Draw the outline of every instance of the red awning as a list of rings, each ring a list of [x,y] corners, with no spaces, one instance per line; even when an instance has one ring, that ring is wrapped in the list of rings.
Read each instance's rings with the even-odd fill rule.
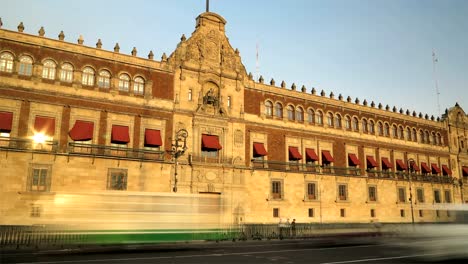
[[[315,152],[315,150],[313,149],[306,148],[306,160],[309,161],[318,161],[319,159],[319,158]]]
[[[331,154],[328,150],[322,150],[322,157],[324,160],[322,161],[328,162],[329,162],[329,163],[334,161],[334,159]]]
[[[73,127],[69,132],[69,135],[72,140],[77,141],[85,141],[93,139],[94,123],[92,122],[78,120],[77,119]]]
[[[55,132],[55,119],[50,117],[38,116],[36,116],[34,126],[34,131],[37,133],[41,133],[47,136],[52,137],[54,136]]]
[[[205,149],[214,150],[218,150],[222,149],[222,147],[219,142],[218,137],[219,136],[211,135],[204,135],[206,134],[202,135],[202,147]]]
[[[462,168],[462,172],[463,176],[468,176],[468,167],[463,166]]]
[[[290,145],[289,150],[289,160],[301,160],[302,158],[302,156],[299,152],[297,147],[291,147]]]
[[[10,133],[12,128],[12,121],[13,113],[9,112],[0,112],[0,132],[3,132]]]
[[[349,153],[348,156],[350,163],[350,165],[355,166],[356,166],[360,165],[360,161],[356,155],[352,153]]]
[[[373,168],[378,167],[378,165],[373,156],[366,156],[367,163],[367,167],[369,168]]]
[[[423,173],[431,173],[431,170],[425,162],[421,162],[421,167],[423,171]]]
[[[407,165],[403,162],[404,161],[400,159],[396,159],[397,168],[400,170],[404,170],[408,169]]]
[[[414,162],[414,161],[410,163],[412,168],[414,171],[419,172],[420,170],[420,169],[416,162]]]
[[[391,169],[393,167],[391,162],[390,162],[388,158],[384,157],[381,158],[382,162],[382,168],[385,169]]]
[[[439,167],[438,168],[437,164],[433,163],[431,165],[432,170],[436,172],[436,174],[439,174],[441,171]]]
[[[442,165],[442,169],[444,173],[444,175],[447,175],[451,176],[452,174],[452,172],[450,168],[449,169],[447,165]]]
[[[160,130],[149,129],[145,129],[145,139],[144,146],[153,147],[157,147],[162,146],[162,140]]]
[[[268,155],[268,154],[265,148],[263,143],[259,143],[255,142],[253,144],[253,156],[255,157],[259,157]]]
[[[125,144],[129,142],[130,142],[129,132],[129,128],[127,126],[113,125],[112,124],[112,128],[111,141],[112,143],[121,144]]]

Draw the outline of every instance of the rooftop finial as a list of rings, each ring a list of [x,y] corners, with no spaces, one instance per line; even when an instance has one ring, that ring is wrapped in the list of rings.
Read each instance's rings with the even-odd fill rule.
[[[40,30],[38,32],[39,36],[44,36],[45,35],[45,31],[43,26],[41,26]]]
[[[58,36],[59,40],[63,41],[65,37],[64,33],[65,32],[61,31]]]
[[[98,42],[96,44],[96,48],[101,49],[102,48],[102,44],[101,39],[98,39]]]
[[[153,60],[154,59],[154,55],[152,51],[151,49],[148,55],[148,59]]]
[[[0,29],[2,27],[3,23],[0,17]]]
[[[118,43],[116,43],[116,45],[114,47],[114,52],[119,53],[120,48]]]
[[[84,41],[83,37],[81,34],[78,39],[78,44],[82,45]]]
[[[136,56],[137,54],[136,46],[135,48],[134,46],[131,52],[132,56]]]
[[[17,28],[18,28],[19,33],[20,32],[23,32],[24,31],[24,27],[23,22],[20,22],[20,23]]]

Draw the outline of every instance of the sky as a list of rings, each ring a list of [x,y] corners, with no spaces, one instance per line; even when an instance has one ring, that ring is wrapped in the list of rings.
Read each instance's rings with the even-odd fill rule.
[[[243,64],[255,76],[263,75],[266,83],[273,77],[278,85],[283,79],[289,88],[294,82],[299,90],[304,84],[309,92],[313,86],[319,92],[323,89],[328,96],[331,92],[352,98],[389,106],[437,117],[458,103],[468,114],[468,1],[464,0],[210,0],[209,12],[215,12],[226,19],[226,33],[232,46],[239,49]],[[139,57],[145,57],[151,49],[159,60],[164,51],[168,56],[174,51],[183,33],[189,38],[195,28],[195,18],[206,10],[206,0],[142,0],[124,1],[120,0],[80,1],[40,0],[0,0],[0,17],[3,23],[2,28],[16,31],[19,23],[23,21],[26,33],[36,35],[42,25],[47,37],[56,39],[62,29],[65,34],[65,41],[76,43],[78,37],[82,34],[86,46],[94,47],[99,38],[103,42],[102,49],[113,50],[115,43],[119,43],[121,53],[130,53],[135,46]]]

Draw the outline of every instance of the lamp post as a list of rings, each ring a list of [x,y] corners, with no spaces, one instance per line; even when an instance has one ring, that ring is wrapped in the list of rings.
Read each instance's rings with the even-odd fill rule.
[[[173,157],[175,162],[174,177],[174,181],[173,192],[177,192],[177,184],[178,180],[177,175],[178,175],[177,171],[178,165],[178,158],[184,154],[187,149],[186,142],[188,135],[188,133],[186,129],[181,129],[176,132],[176,133],[174,141],[171,146],[172,146],[170,153],[172,157]]]
[[[414,219],[413,200],[412,187],[411,181],[412,176],[411,174],[414,162],[415,162],[412,158],[408,159],[408,168],[409,194],[410,207],[411,213],[412,224],[413,226],[415,222]]]

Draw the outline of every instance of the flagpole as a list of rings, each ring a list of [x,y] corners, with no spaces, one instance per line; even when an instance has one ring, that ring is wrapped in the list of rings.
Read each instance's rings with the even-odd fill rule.
[[[437,100],[438,115],[440,116],[440,107],[439,96],[440,94],[438,86],[438,81],[436,75],[436,64],[438,61],[438,60],[435,53],[434,49],[432,50],[433,66],[433,76],[435,85]]]

